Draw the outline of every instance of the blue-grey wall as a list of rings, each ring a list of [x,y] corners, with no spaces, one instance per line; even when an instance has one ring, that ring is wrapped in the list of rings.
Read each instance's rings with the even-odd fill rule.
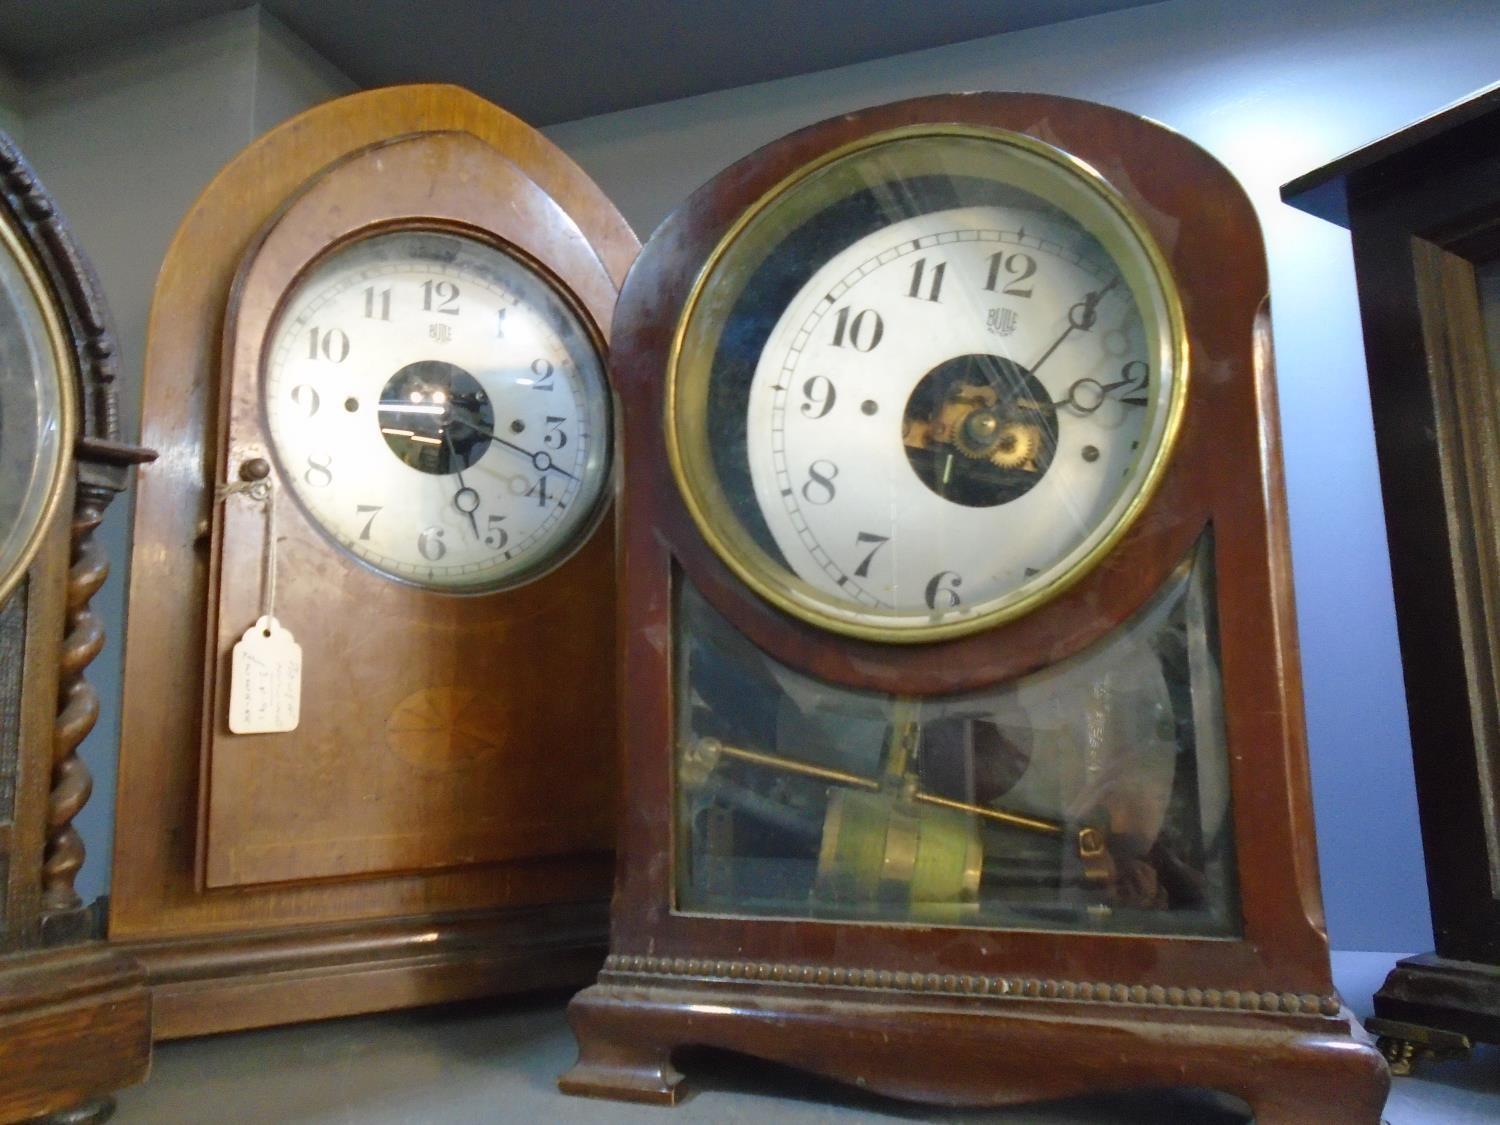
[[[1429,948],[1431,940],[1359,323],[1346,233],[1278,203],[1279,184],[1500,77],[1500,6],[1491,0],[1414,4],[1403,0],[1177,0],[1132,10],[571,123],[547,131],[605,187],[643,237],[691,190],[727,163],[792,129],[843,111],[917,94],[966,89],[1027,89],[1089,98],[1159,119],[1206,147],[1233,169],[1257,203],[1268,244],[1308,723],[1324,889],[1332,939],[1341,948],[1406,951]]]

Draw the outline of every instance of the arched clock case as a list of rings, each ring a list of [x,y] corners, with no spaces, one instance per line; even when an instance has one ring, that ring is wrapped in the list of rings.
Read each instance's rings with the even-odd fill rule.
[[[308,111],[259,140],[225,168],[188,213],[165,261],[150,323],[143,425],[175,451],[145,482],[137,509],[119,808],[110,933],[145,963],[158,999],[158,1035],[173,1036],[585,981],[601,957],[614,819],[613,399],[603,362],[616,290],[637,243],[598,188],[540,135],[484,100],[452,87],[416,85],[357,94]],[[289,636],[300,649],[300,698],[280,656],[257,656]]]
[[[109,1091],[144,1079],[150,1060],[150,999],[140,965],[100,940],[96,907],[81,900],[74,883],[86,856],[73,820],[89,799],[92,777],[76,750],[96,723],[100,702],[85,673],[107,638],[89,603],[109,574],[109,560],[94,535],[112,498],[127,487],[132,466],[154,455],[119,439],[116,344],[97,282],[51,198],[10,139],[0,136],[0,490],[0,1121],[19,1121],[59,1112],[72,1122],[103,1121],[113,1111]]]
[[[919,99],[855,113],[793,133],[744,159],[698,190],[651,238],[627,281],[616,313],[613,361],[629,454],[623,493],[624,806],[610,956],[599,981],[571,1005],[581,1058],[560,1083],[567,1092],[671,1103],[680,1088],[673,1052],[691,1045],[736,1050],[901,1097],[971,1105],[1180,1084],[1217,1088],[1249,1101],[1261,1121],[1378,1120],[1389,1076],[1333,991],[1317,879],[1271,359],[1264,251],[1249,199],[1217,161],[1166,128],[1114,109],[1038,94],[969,94]]]

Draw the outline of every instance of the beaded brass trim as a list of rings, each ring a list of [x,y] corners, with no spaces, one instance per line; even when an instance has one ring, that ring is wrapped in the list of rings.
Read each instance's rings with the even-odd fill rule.
[[[613,954],[604,961],[603,974],[638,975],[808,984],[965,997],[1000,997],[1194,1009],[1256,1011],[1336,1016],[1343,1006],[1338,996],[1283,992],[1095,982],[965,974],[916,973],[871,968],[794,965],[744,961]]]

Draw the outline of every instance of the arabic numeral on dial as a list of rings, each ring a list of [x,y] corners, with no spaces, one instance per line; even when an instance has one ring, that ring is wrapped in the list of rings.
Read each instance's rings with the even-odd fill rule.
[[[559,428],[568,420],[566,418],[557,416],[547,416],[546,421],[549,428],[543,437],[543,443],[548,447],[554,449],[562,449],[567,443],[567,434]]]
[[[827,376],[817,375],[806,380],[802,388],[806,401],[801,406],[801,413],[809,419],[816,420],[825,417],[833,408],[836,398],[836,388]]]
[[[507,517],[503,515],[491,515],[487,517],[488,531],[483,541],[486,546],[494,550],[501,550],[505,548],[509,540],[508,532],[501,525]]]
[[[371,537],[371,532],[376,515],[382,510],[383,506],[361,504],[357,506],[356,511],[357,515],[369,515],[358,537],[362,541],[368,541]]]
[[[497,310],[497,338],[505,338],[505,321],[508,308],[501,308]]]
[[[524,495],[529,497],[536,496],[538,507],[544,507],[550,498],[547,489],[549,477],[543,473],[538,479],[537,483],[527,490]]]
[[[379,291],[373,286],[364,288],[364,315],[366,319],[390,320],[391,298],[392,291],[389,287]]]
[[[536,377],[531,384],[532,389],[551,392],[554,388],[552,381],[554,374],[554,365],[544,358],[538,358],[531,363],[530,368]]]
[[[1023,252],[1011,252],[999,251],[989,256],[989,270],[985,289],[992,292],[996,291],[1002,269],[1008,274],[1013,275],[1004,288],[999,291],[1004,295],[1025,298],[1032,297],[1033,286],[1021,287],[1021,283],[1031,278],[1037,271],[1037,264],[1034,258]]]
[[[434,526],[424,530],[417,538],[417,549],[424,559],[430,562],[435,562],[440,560],[445,556],[447,549],[444,539],[444,529]]]
[[[423,310],[427,312],[436,312],[449,315],[458,315],[460,310],[457,303],[460,293],[459,287],[454,282],[429,280],[422,284],[424,296]]]
[[[925,589],[925,601],[929,609],[940,610],[956,608],[961,602],[957,589],[962,583],[961,577],[956,572],[944,570],[937,573],[928,582]]]
[[[307,467],[303,475],[306,483],[311,487],[321,488],[333,484],[333,475],[331,471],[332,454],[321,456],[315,455],[309,455],[307,459]]]
[[[315,388],[308,384],[298,384],[291,389],[289,396],[294,405],[304,412],[305,416],[310,418],[316,414],[320,405],[320,397]]]
[[[1149,368],[1146,362],[1139,360],[1132,360],[1123,365],[1120,379],[1127,382],[1126,393],[1119,401],[1127,405],[1142,407],[1149,405],[1149,399],[1146,393],[1148,389]]]
[[[867,532],[859,532],[856,541],[857,545],[873,544],[873,546],[860,563],[854,573],[856,577],[868,577],[870,566],[875,556],[884,545],[889,542],[890,537]]]
[[[910,287],[907,295],[911,298],[933,302],[939,302],[946,263],[939,263],[933,268],[930,274],[926,276],[926,258],[919,258],[913,263]],[[924,293],[924,274],[927,282]]]
[[[865,309],[851,316],[850,306],[844,306],[837,311],[832,342],[833,347],[842,347],[847,343],[857,351],[868,353],[878,346],[883,336],[883,320],[874,309]]]
[[[809,503],[821,506],[830,503],[836,495],[836,489],[833,482],[839,471],[838,466],[830,460],[820,459],[812,462],[809,468],[809,478],[802,487],[802,494]]]
[[[349,336],[341,329],[335,328],[324,331],[319,326],[309,326],[309,359],[316,360],[320,358],[333,363],[342,363],[349,355],[351,346]]]

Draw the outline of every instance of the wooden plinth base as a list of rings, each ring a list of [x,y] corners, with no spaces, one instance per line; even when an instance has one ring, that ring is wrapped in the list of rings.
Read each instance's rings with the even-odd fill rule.
[[[679,1099],[683,1075],[672,1066],[674,1049],[702,1045],[741,1052],[895,1097],[947,1105],[994,1106],[1103,1092],[1193,1086],[1235,1095],[1251,1105],[1258,1125],[1378,1125],[1390,1080],[1384,1061],[1347,1012],[1334,1017],[1155,1009],[1127,1004],[1084,1004],[1033,999],[892,998],[860,999],[857,990],[761,985],[626,983],[607,981],[583,991],[570,1005],[570,1019],[580,1046],[580,1060],[558,1083],[565,1093],[671,1105]]]
[[[144,966],[155,1002],[154,1032],[158,1040],[276,1025],[511,993],[580,987],[593,979],[606,953],[608,923],[606,902],[554,905],[440,917],[416,917],[199,937],[117,943]]]
[[[1500,965],[1454,960],[1429,953],[1399,961],[1374,997],[1375,1018],[1367,1022],[1370,1031],[1380,1036],[1380,1045],[1396,1074],[1407,1074],[1418,1059],[1431,1056],[1450,1057],[1466,1055],[1471,1041],[1500,1043]]]
[[[151,1043],[150,998],[140,966],[97,941],[64,948],[0,956],[0,1122],[23,1121],[44,1115],[73,1113],[72,1120],[102,1121],[112,1107],[108,1093],[143,1080],[149,1068]],[[96,1116],[79,1118],[76,1114],[87,1110]]]

